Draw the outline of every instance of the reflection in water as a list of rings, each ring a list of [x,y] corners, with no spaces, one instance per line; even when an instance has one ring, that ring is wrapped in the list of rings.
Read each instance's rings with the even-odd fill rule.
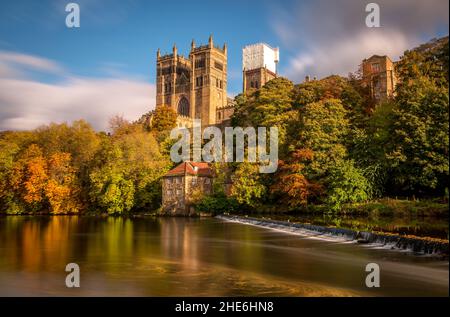
[[[46,217],[16,217],[0,217],[0,295],[63,296],[105,295],[118,296],[231,296],[251,295],[262,296],[337,296],[380,295],[448,295],[448,262],[365,246],[317,240],[214,219],[91,217],[64,216]],[[364,283],[365,265],[370,262],[379,263],[382,271],[381,289],[366,289]],[[64,282],[66,276],[65,265],[71,262],[79,263],[81,270],[81,289],[66,289]]]

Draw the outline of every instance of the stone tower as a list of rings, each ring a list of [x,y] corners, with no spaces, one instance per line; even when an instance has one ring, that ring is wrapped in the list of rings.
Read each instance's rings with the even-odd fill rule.
[[[172,54],[161,56],[160,51],[157,52],[157,77],[156,82],[157,88],[156,103],[156,107],[163,105],[171,106],[179,114],[179,124],[189,127],[192,119],[201,119],[203,126],[216,125],[217,109],[225,107],[227,103],[227,47],[225,43],[222,48],[214,46],[213,39],[211,35],[207,45],[196,46],[193,40],[188,58],[178,54],[176,46],[173,47]]]
[[[245,92],[254,89],[258,89],[263,86],[272,79],[277,77],[277,71],[276,66],[279,60],[279,49],[270,47],[270,46],[264,43],[257,43],[259,44],[248,45],[243,48],[243,92]]]
[[[362,69],[363,85],[370,87],[370,92],[373,99],[380,101],[390,98],[394,95],[395,88],[397,81],[395,73],[395,65],[388,56],[373,55],[372,57],[363,60],[362,65]]]

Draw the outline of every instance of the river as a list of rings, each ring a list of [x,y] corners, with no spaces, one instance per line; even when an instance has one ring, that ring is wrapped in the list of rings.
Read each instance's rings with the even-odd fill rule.
[[[448,296],[449,276],[449,263],[429,256],[417,256],[407,252],[387,250],[375,246],[318,239],[285,233],[269,229],[211,218],[144,218],[55,216],[9,216],[0,218],[0,296]],[[365,284],[365,266],[369,263],[377,263],[381,269],[380,288],[367,288]],[[65,283],[66,274],[65,268],[68,263],[78,263],[81,273],[81,284],[79,288],[66,288]]]

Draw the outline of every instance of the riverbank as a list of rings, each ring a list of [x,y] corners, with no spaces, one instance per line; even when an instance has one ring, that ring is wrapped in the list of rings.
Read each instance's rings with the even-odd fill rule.
[[[231,215],[220,215],[216,217],[226,221],[231,221],[251,225],[269,228],[285,232],[303,235],[316,238],[333,239],[345,241],[352,241],[360,243],[368,243],[379,244],[388,249],[409,250],[417,254],[426,254],[440,256],[444,258],[448,258],[449,252],[449,241],[442,239],[404,235],[405,236],[381,232],[377,232],[359,231],[342,228],[321,226],[310,224],[276,220],[262,218],[246,217]]]

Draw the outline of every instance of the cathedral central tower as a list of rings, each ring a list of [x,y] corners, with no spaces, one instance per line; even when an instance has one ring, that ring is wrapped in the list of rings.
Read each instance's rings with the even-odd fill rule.
[[[207,45],[196,46],[193,40],[188,58],[178,54],[177,47],[174,45],[172,53],[162,56],[159,49],[157,53],[157,74],[156,83],[157,87],[156,102],[156,107],[164,105],[170,106],[178,113],[179,119],[185,126],[189,126],[189,122],[193,119],[201,119],[202,126],[215,125],[217,123],[217,109],[224,108],[227,104],[227,48],[225,43],[222,48],[214,46],[213,39],[211,35]]]

